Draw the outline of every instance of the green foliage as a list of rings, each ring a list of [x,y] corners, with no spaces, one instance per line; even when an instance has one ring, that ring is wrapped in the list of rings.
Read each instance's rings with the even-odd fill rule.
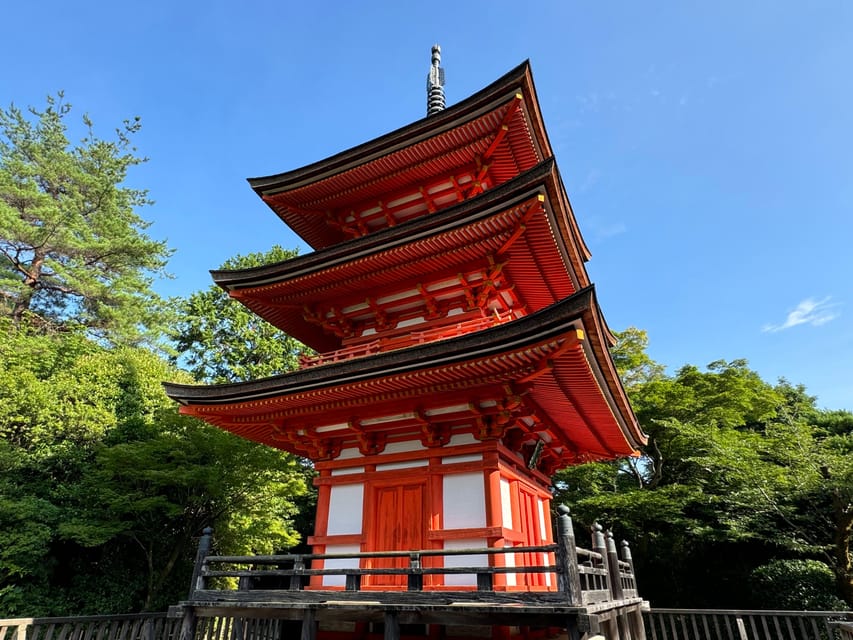
[[[148,225],[135,210],[150,203],[146,191],[124,186],[128,169],[144,161],[132,146],[132,137],[140,128],[139,118],[123,122],[112,141],[97,137],[92,121],[84,115],[85,137],[76,146],[69,143],[66,119],[72,109],[60,95],[48,98],[44,110],[0,109],[0,312],[19,322],[30,312],[46,322],[63,326],[83,325],[99,338],[118,343],[138,342],[145,334],[156,335],[161,325],[163,307],[151,288],[152,277],[162,274],[170,252],[165,243],[152,240],[144,233]]]
[[[663,376],[639,351],[646,345],[634,332],[625,332],[615,348],[617,364],[629,373],[649,369],[653,375],[633,375],[628,388],[634,409],[650,440],[639,458],[570,468],[556,474],[557,499],[571,505],[576,522],[589,525],[595,517],[640,548],[635,556],[644,596],[659,606],[738,607],[749,601],[746,573],[778,556],[821,560],[835,577],[837,595],[853,605],[853,573],[851,547],[853,516],[853,413],[819,411],[804,389],[782,381],[775,387],[765,382],[741,360],[712,362],[705,371],[686,365],[673,376]]]
[[[195,538],[207,524],[216,528],[218,548],[225,553],[271,552],[298,542],[292,523],[298,501],[306,492],[307,469],[287,454],[242,440],[180,414],[162,390],[161,380],[186,378],[151,352],[135,347],[109,348],[74,332],[49,334],[0,318],[0,537],[0,616],[122,612],[144,609],[161,609],[178,601],[186,591],[195,551]]]
[[[648,336],[646,331],[630,327],[621,332],[614,332],[617,341],[611,350],[611,355],[620,375],[623,385],[629,390],[643,383],[662,378],[664,374],[664,367],[650,358],[646,352],[648,344]]]
[[[230,297],[219,287],[213,285],[206,290],[192,294],[188,299],[177,302],[179,320],[171,333],[178,355],[172,360],[187,368],[196,380],[216,383],[244,381],[266,377],[290,371],[297,367],[299,355],[307,350],[303,345],[266,322]],[[234,257],[222,264],[223,271],[254,267],[282,261],[296,256],[296,252],[275,246],[267,252]]]
[[[833,573],[826,564],[813,560],[775,560],[753,570],[750,575],[750,582],[755,599],[753,607],[760,609],[791,610],[847,610],[846,603],[836,596]]]

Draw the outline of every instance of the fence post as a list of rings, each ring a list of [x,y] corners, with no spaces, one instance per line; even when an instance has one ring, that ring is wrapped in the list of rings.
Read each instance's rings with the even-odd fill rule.
[[[194,595],[197,590],[203,590],[206,585],[206,580],[203,574],[203,568],[207,557],[211,549],[213,529],[210,527],[205,527],[200,538],[195,561],[188,598],[188,600],[192,600]],[[183,606],[183,616],[180,633],[179,640],[194,640],[196,635],[197,620],[195,607],[188,603]]]
[[[557,522],[557,549],[556,556],[558,571],[557,578],[559,590],[566,594],[568,605],[582,605],[582,590],[578,566],[576,542],[569,507],[565,505],[558,505],[556,509],[558,513]]]
[[[636,587],[636,577],[632,555],[629,543],[624,540],[621,542],[622,552],[622,560],[628,564],[630,568],[630,572],[633,578]]]
[[[212,545],[212,539],[213,529],[210,527],[205,527],[200,538],[195,561],[188,598],[191,600],[195,591],[204,589],[206,585],[206,580],[203,574],[203,567]]]
[[[606,543],[609,573],[611,584],[611,594],[615,600],[622,600],[624,596],[623,591],[619,561],[614,538],[612,532],[608,530],[606,533]]]
[[[592,550],[596,553],[600,555],[603,569],[605,574],[604,579],[606,588],[612,595],[611,577],[605,540],[602,532],[603,528],[597,521],[591,526]]]

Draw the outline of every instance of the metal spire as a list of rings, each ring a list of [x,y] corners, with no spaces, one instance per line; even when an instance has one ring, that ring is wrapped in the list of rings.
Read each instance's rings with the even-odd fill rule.
[[[427,80],[427,94],[428,100],[427,117],[445,109],[445,105],[444,82],[445,82],[444,69],[440,66],[441,60],[441,47],[436,43],[432,48],[431,62],[431,66]]]

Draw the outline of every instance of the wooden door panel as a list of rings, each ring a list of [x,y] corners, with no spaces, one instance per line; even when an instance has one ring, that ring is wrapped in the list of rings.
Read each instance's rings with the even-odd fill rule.
[[[373,515],[374,531],[371,551],[419,550],[424,548],[424,483],[397,486],[375,488],[375,511]],[[375,576],[368,582],[372,585],[402,587],[406,587],[406,577],[401,575],[390,575],[386,576]],[[373,561],[373,566],[377,568],[396,568],[408,566],[408,558],[378,558]]]

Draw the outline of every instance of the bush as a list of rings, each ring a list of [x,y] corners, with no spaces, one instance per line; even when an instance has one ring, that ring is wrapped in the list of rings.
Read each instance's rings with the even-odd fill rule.
[[[837,596],[833,573],[826,564],[813,560],[775,560],[753,570],[750,574],[750,584],[752,588],[755,607],[761,609],[794,610],[847,610],[846,603]]]

